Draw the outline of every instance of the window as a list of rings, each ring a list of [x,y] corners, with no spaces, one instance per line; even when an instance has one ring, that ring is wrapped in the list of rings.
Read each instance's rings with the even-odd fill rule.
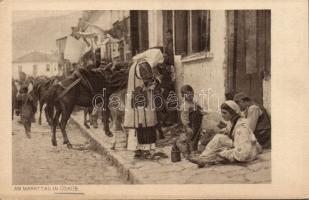
[[[149,48],[149,42],[148,37],[149,39],[148,26],[148,11],[144,10],[133,10],[131,11],[130,12],[131,35],[132,36],[131,40],[132,50],[132,54],[135,55]]]
[[[191,19],[192,45],[192,52],[209,51],[209,32],[206,30],[209,30],[209,12],[207,11],[191,11]]]
[[[210,50],[210,11],[206,10],[200,10],[184,11],[180,10],[174,12],[175,37],[175,46],[176,54],[185,56],[200,52],[206,52]]]
[[[189,26],[188,17],[188,11],[175,11],[174,17],[175,25],[175,54],[180,55],[186,55],[187,53],[188,45],[187,47],[188,35],[188,24]]]
[[[50,64],[46,64],[46,71],[49,72],[50,70]]]

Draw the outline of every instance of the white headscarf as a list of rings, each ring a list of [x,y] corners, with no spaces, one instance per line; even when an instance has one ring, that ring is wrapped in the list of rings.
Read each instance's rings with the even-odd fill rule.
[[[133,61],[136,61],[140,59],[144,59],[148,62],[151,67],[155,67],[157,64],[162,63],[163,63],[164,59],[163,54],[162,54],[160,49],[148,49],[150,50],[146,50],[146,51],[136,55],[133,57]]]
[[[231,109],[235,111],[236,114],[240,114],[241,113],[240,108],[236,102],[231,100],[226,101],[224,103],[228,105]]]

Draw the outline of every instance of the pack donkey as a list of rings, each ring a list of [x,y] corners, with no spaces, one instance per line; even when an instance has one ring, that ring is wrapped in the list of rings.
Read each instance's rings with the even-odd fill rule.
[[[55,147],[57,145],[56,134],[56,128],[61,115],[61,118],[59,123],[63,138],[63,144],[66,144],[68,148],[72,148],[72,145],[69,140],[66,131],[66,126],[75,105],[83,107],[89,107],[93,106],[94,98],[97,94],[104,98],[97,98],[96,104],[103,101],[102,115],[104,120],[104,131],[107,136],[112,137],[113,135],[109,127],[109,96],[115,91],[126,88],[128,75],[127,76],[127,71],[120,71],[116,73],[108,72],[102,67],[90,70],[81,68],[75,71],[73,75],[61,81],[52,87],[47,98],[49,100],[48,105],[55,108],[55,112],[53,116],[52,125],[52,143]]]

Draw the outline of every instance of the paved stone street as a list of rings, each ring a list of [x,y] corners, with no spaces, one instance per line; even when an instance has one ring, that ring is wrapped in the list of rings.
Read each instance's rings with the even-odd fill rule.
[[[81,184],[125,184],[116,168],[110,165],[105,157],[91,150],[90,150],[88,141],[82,136],[80,131],[74,125],[70,124],[67,127],[69,139],[73,145],[73,149],[67,149],[66,145],[62,145],[62,137],[60,129],[57,130],[58,147],[54,147],[51,143],[50,130],[44,119],[42,119],[43,125],[39,126],[37,123],[33,123],[32,130],[32,138],[30,139],[26,138],[23,126],[17,122],[17,117],[14,118],[13,125],[13,159],[12,163],[13,167],[13,185],[31,184],[40,185],[57,185],[72,184],[76,185]]]
[[[261,154],[259,154],[258,159],[249,163],[239,164],[235,164],[217,165],[206,168],[199,168],[195,165],[184,159],[180,162],[172,163],[170,159],[171,145],[170,146],[171,136],[166,132],[166,139],[158,141],[157,150],[164,153],[170,157],[153,161],[147,160],[138,160],[133,158],[134,152],[125,150],[125,140],[123,140],[123,132],[116,132],[116,137],[119,142],[116,145],[116,150],[111,150],[113,139],[104,135],[101,123],[98,129],[85,129],[83,125],[83,113],[76,113],[72,115],[73,120],[82,128],[84,133],[96,144],[97,150],[108,156],[111,161],[115,164],[122,173],[122,175],[127,177],[132,183],[147,184],[223,184],[242,183],[246,184],[253,183],[271,183],[271,150],[266,150]]]
[[[125,142],[122,132],[115,132],[117,139],[116,150],[110,150],[113,139],[104,135],[101,123],[98,129],[85,129],[83,125],[83,119],[81,112],[72,115],[72,119],[67,128],[68,135],[73,145],[73,149],[69,149],[64,145],[62,145],[62,137],[61,132],[58,128],[57,133],[58,147],[51,146],[50,129],[43,118],[43,126],[33,123],[32,132],[32,139],[27,139],[24,131],[23,126],[17,122],[17,117],[13,122],[13,184],[17,185],[22,184],[34,184],[38,185],[43,184],[76,184],[124,184],[126,179],[131,183],[146,184],[205,184],[209,183],[213,184],[218,183],[226,184],[233,183],[271,183],[271,153],[269,150],[259,155],[258,159],[248,164],[234,164],[213,166],[206,168],[197,168],[197,166],[183,159],[181,162],[173,163],[170,161],[170,154],[171,146],[169,141],[169,136],[164,140],[160,140],[158,144],[158,151],[165,153],[169,158],[161,159],[153,161],[133,159],[133,152],[125,149]]]

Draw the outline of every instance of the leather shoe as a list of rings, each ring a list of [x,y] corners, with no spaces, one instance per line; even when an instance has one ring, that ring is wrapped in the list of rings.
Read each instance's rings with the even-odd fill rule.
[[[187,159],[191,162],[198,165],[199,168],[203,168],[206,164],[206,163],[197,158],[194,158],[190,156],[188,156]]]

